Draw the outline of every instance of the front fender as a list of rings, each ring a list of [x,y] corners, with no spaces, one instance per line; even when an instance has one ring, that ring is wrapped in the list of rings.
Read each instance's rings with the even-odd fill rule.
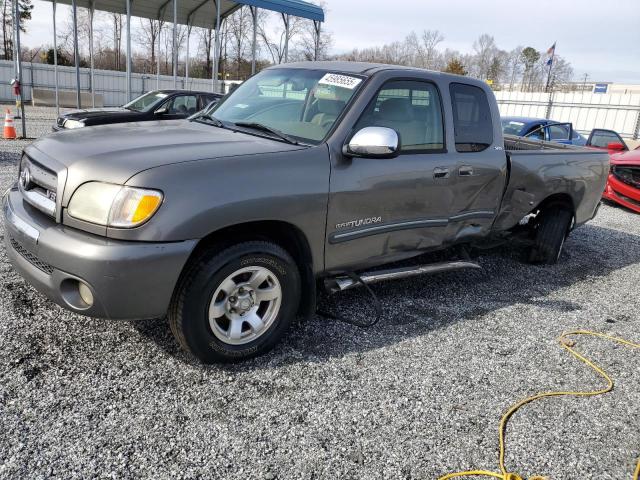
[[[308,239],[314,258],[323,259],[330,167],[327,145],[322,145],[293,151],[205,160],[156,167],[137,174],[128,181],[126,185],[160,189],[164,194],[163,204],[151,220],[141,227],[128,230],[108,228],[107,237],[129,240],[167,242],[191,239],[202,239],[212,232],[231,226],[250,222],[275,220],[289,223],[297,227]]]

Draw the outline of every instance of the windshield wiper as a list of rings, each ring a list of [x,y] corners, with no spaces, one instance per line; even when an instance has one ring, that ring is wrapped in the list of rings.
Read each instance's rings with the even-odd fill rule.
[[[234,124],[237,126],[242,127],[246,127],[264,131],[269,133],[290,144],[299,145],[299,142],[294,139],[290,136],[284,133],[279,130],[257,122],[245,122],[241,121]]]
[[[204,113],[192,119],[195,120],[200,120],[202,119],[208,121],[206,122],[214,125],[214,126],[222,128],[226,128],[222,121],[221,121],[212,115]]]

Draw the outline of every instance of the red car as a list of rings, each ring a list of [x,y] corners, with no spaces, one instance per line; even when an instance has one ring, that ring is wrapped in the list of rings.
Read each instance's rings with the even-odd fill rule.
[[[627,146],[617,133],[609,130],[603,130],[597,129],[592,132],[587,142],[587,146],[594,148],[607,149],[610,154],[611,167],[604,193],[603,198],[617,203],[640,214],[640,148],[629,152]]]
[[[603,194],[603,198],[616,202],[640,214],[640,150],[635,150],[622,153],[614,153],[610,155],[611,169],[605,189]]]

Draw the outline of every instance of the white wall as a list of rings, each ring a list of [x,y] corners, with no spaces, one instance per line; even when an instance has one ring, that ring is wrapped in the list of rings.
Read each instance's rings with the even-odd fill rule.
[[[94,70],[95,92],[104,94],[104,105],[109,106],[121,105],[127,102],[126,95],[126,76],[125,72]],[[26,103],[31,101],[31,87],[55,89],[55,77],[53,65],[22,62],[23,71],[22,75],[23,81],[23,101]],[[16,101],[9,83],[14,76],[14,65],[12,61],[0,60],[0,101],[9,102]],[[156,75],[132,73],[132,99],[147,91],[156,89]],[[75,68],[58,66],[58,83],[60,90],[75,91],[76,83]],[[178,77],[177,88],[182,89],[212,91],[212,79],[192,79],[186,84],[183,77]],[[90,88],[90,71],[86,68],[80,68],[80,82],[82,91],[88,92]],[[173,89],[173,76],[161,76],[158,88]],[[91,105],[82,105],[87,107]]]
[[[637,138],[637,131],[640,120],[640,94],[600,94],[577,92],[566,93],[518,92],[511,92],[499,91],[495,93],[499,106],[501,115],[546,118],[561,122],[572,122],[575,129],[586,134],[595,128],[603,128],[615,130],[625,138]]]

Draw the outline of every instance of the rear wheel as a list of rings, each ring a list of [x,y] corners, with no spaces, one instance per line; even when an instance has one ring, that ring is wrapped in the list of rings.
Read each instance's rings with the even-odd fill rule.
[[[561,208],[554,208],[540,213],[534,227],[534,245],[531,250],[529,256],[529,262],[536,264],[545,264],[549,265],[557,263],[562,253],[563,247],[570,230],[573,217],[569,210]]]
[[[169,310],[169,319],[172,331],[182,347],[206,363],[238,361],[262,354],[271,349],[285,334],[296,314],[300,298],[300,279],[296,264],[287,252],[275,244],[255,241],[243,243],[219,252],[207,252],[189,265],[178,286]]]

